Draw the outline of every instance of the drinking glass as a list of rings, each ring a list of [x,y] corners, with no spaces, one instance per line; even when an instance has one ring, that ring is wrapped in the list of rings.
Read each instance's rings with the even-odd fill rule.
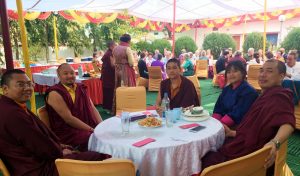
[[[129,112],[122,112],[121,115],[121,120],[122,130],[122,134],[124,135],[129,133],[130,121],[130,119]]]

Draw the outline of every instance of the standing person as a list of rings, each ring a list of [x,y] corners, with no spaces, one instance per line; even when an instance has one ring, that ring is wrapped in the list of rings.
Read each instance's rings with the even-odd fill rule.
[[[111,111],[112,111],[113,98],[114,93],[115,81],[115,70],[114,66],[111,62],[112,56],[113,58],[112,52],[116,45],[114,41],[109,41],[107,44],[108,50],[107,50],[102,58],[102,63],[103,61],[101,72],[102,87],[103,93],[103,108],[108,110]]]
[[[120,44],[114,48],[113,53],[114,60],[115,64],[115,88],[114,93],[117,88],[121,86],[121,82],[123,82],[124,86],[133,87],[137,86],[136,85],[135,75],[135,71],[133,67],[133,55],[132,51],[130,47],[131,36],[128,34],[123,34],[120,38]],[[114,114],[115,112],[115,100],[116,98],[114,94],[113,111]]]

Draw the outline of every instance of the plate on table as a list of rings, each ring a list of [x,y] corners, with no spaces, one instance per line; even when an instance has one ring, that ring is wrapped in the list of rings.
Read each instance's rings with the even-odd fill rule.
[[[208,120],[210,117],[211,116],[208,115],[204,116],[199,116],[195,118],[196,117],[192,117],[182,116],[183,120],[192,122],[196,122]]]
[[[190,110],[186,110],[188,111],[185,111],[182,115],[186,117],[196,117],[209,116],[209,112],[207,110],[203,110],[203,112],[199,114],[192,114]]]
[[[157,128],[162,126],[162,121],[160,119],[153,117],[149,116],[151,117],[148,117],[138,121],[138,125],[141,127],[146,128]]]

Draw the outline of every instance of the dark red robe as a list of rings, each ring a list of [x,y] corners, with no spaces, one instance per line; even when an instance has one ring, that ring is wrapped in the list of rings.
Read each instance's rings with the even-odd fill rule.
[[[70,111],[71,111],[72,115],[76,117],[93,128],[97,126],[96,118],[93,113],[93,108],[90,102],[90,99],[88,95],[86,90],[86,86],[82,84],[78,84],[75,93],[75,102],[73,103],[71,96],[65,87],[60,83],[49,88],[46,92],[46,100],[48,94],[52,91],[56,91],[61,95]],[[87,149],[88,142],[91,132],[79,129],[74,128],[67,124],[51,106],[46,102],[46,107],[49,117],[50,126],[54,133],[58,136],[62,143],[78,148],[81,151],[86,151]]]
[[[239,126],[237,127],[236,132],[236,137],[230,139],[226,141],[224,145],[216,152],[210,152],[202,158],[203,169],[211,165],[218,164],[218,163],[237,158],[251,153],[261,148],[272,139],[274,138],[277,132],[281,125],[285,124],[289,124],[295,127],[294,106],[292,100],[292,93],[291,91],[278,86],[279,87],[274,87],[267,90],[258,98],[256,100],[252,105]]]
[[[0,119],[0,157],[4,162],[12,176],[58,176],[57,170],[55,164],[55,159],[60,158],[64,158],[82,160],[88,160],[92,161],[97,160],[102,160],[108,157],[107,155],[94,152],[85,152],[78,154],[72,154],[63,157],[62,150],[58,139],[53,132],[48,129],[41,120],[28,109],[27,112],[13,100],[5,96],[1,96],[0,99],[1,114]]]
[[[171,109],[180,107],[184,107],[184,108],[192,105],[196,106],[200,106],[199,98],[195,89],[195,87],[193,83],[185,77],[181,76],[181,83],[179,92],[171,100],[171,80],[169,79],[163,80],[161,83],[160,91],[161,97],[162,100],[164,96],[164,92],[167,92],[170,100],[170,107]]]

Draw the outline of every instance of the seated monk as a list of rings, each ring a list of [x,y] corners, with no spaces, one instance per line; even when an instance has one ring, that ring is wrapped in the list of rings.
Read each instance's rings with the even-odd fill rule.
[[[236,131],[231,130],[224,124],[225,134],[228,137],[222,147],[216,152],[208,152],[202,159],[202,169],[205,169],[206,167],[230,160],[249,154],[267,145],[272,145],[272,150],[266,160],[265,167],[269,167],[272,166],[275,160],[276,150],[280,149],[280,144],[287,140],[291,133],[293,132],[295,125],[294,106],[292,101],[293,95],[291,91],[281,87],[281,83],[286,73],[286,68],[283,62],[272,59],[265,62],[260,71],[259,78],[259,84],[262,89],[262,93],[256,100],[240,124],[236,129]],[[268,169],[268,175],[273,173],[271,173],[275,169]]]
[[[86,151],[90,134],[93,133],[94,128],[102,121],[101,117],[99,113],[93,104],[89,97],[87,93],[86,86],[82,84],[74,83],[76,78],[74,69],[69,65],[65,63],[58,67],[57,72],[60,82],[47,90],[45,98],[46,100],[46,109],[49,115],[50,126],[54,133],[58,136],[62,143],[78,148],[81,151]]]
[[[162,81],[160,85],[160,89],[157,97],[156,104],[156,110],[160,115],[162,111],[161,107],[161,103],[164,96],[164,93],[167,93],[170,100],[170,109],[181,107],[185,108],[193,105],[196,106],[200,106],[200,102],[194,84],[189,80],[181,75],[180,68],[180,64],[179,60],[175,59],[169,59],[166,65],[166,70],[168,77],[168,79]]]
[[[241,61],[231,61],[226,68],[225,76],[229,85],[224,88],[217,101],[215,105],[213,113],[213,117],[221,121],[221,122],[229,127],[236,126],[242,121],[243,117],[247,112],[251,106],[258,96],[258,94],[254,88],[248,84],[245,80],[247,72],[245,67]]]
[[[4,73],[1,81],[1,85],[3,89],[3,94],[0,98],[1,115],[0,118],[0,157],[8,168],[10,175],[17,176],[25,175],[34,176],[59,176],[55,165],[55,161],[57,158],[61,158],[83,160],[90,160],[90,161],[106,159],[106,155],[94,152],[83,152],[81,153],[75,152],[68,146],[60,144],[58,139],[33,112],[26,108],[26,101],[28,101],[32,95],[33,91],[33,84],[23,71],[15,69],[16,70],[10,70]]]

